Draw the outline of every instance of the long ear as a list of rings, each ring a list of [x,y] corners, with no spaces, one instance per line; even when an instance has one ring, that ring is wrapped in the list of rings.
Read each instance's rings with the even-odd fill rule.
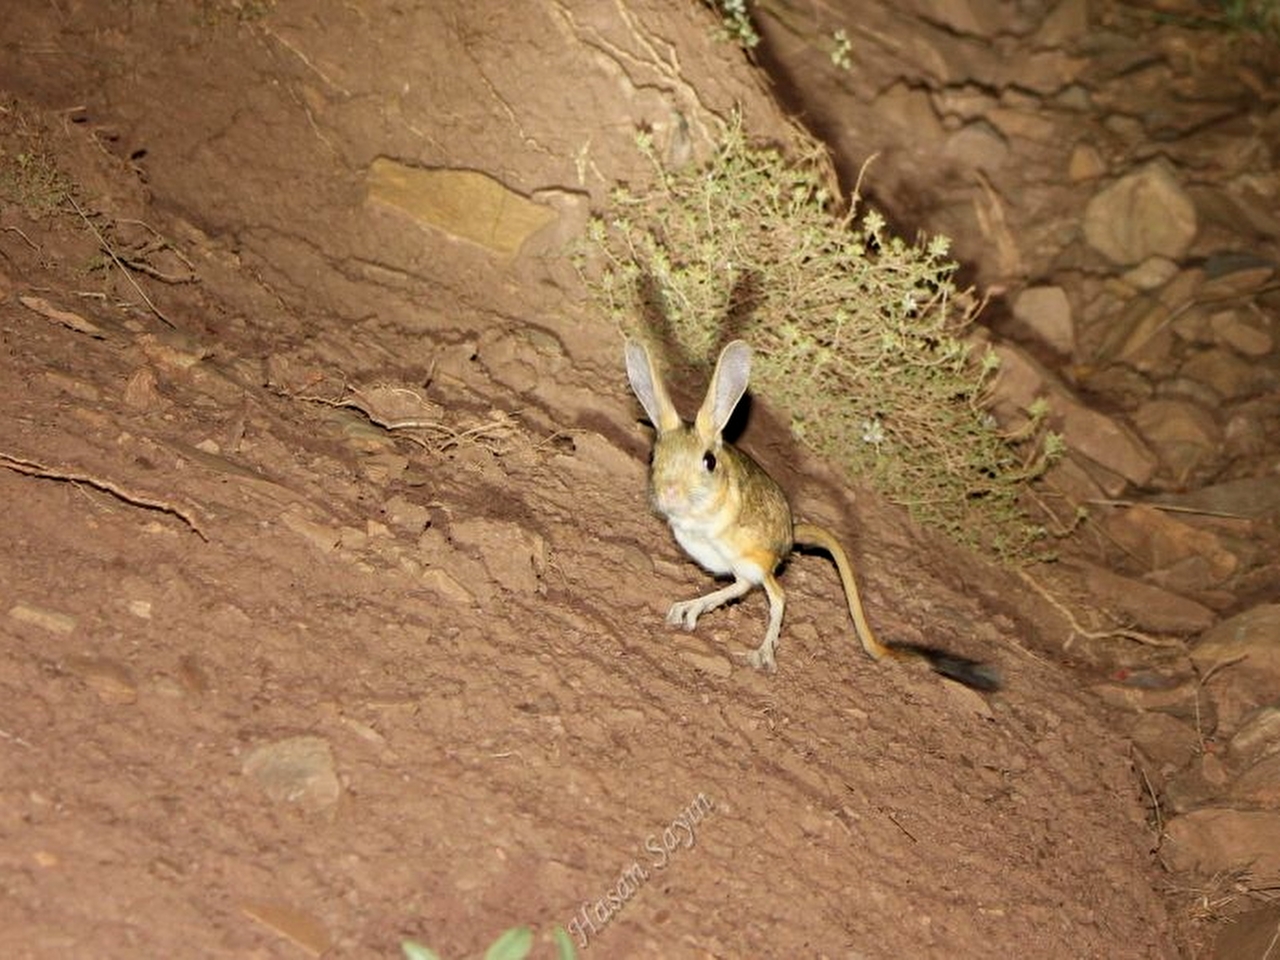
[[[720,354],[707,394],[697,416],[695,424],[698,435],[705,443],[709,443],[720,435],[747,387],[751,364],[751,349],[745,341],[735,340],[728,344]]]
[[[664,385],[645,346],[636,340],[628,339],[625,346],[625,357],[629,381],[634,392],[652,423],[660,434],[677,429],[681,426],[681,420],[667,393]]]

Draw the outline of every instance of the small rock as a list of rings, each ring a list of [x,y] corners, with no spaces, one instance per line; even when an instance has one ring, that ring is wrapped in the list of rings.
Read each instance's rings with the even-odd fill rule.
[[[1105,337],[1098,350],[1099,359],[1119,361],[1145,373],[1162,373],[1167,366],[1175,343],[1175,336],[1169,321],[1171,311],[1158,295],[1140,294],[1129,299],[1115,316],[1108,317]]]
[[[45,371],[42,376],[45,382],[55,389],[67,394],[72,397],[90,404],[101,403],[101,391],[93,384],[72,376],[56,371]]]
[[[1137,718],[1130,733],[1133,743],[1152,761],[1166,770],[1177,770],[1187,765],[1200,749],[1200,739],[1195,730],[1191,725],[1164,713],[1144,713]]]
[[[1193,679],[1172,686],[1150,687],[1128,683],[1106,683],[1093,685],[1089,689],[1105,703],[1118,708],[1139,712],[1156,712],[1165,713],[1194,725],[1199,729],[1212,732],[1216,728],[1217,720],[1213,701],[1205,697],[1198,681]]]
[[[1026,288],[1013,299],[1012,308],[1014,318],[1044,343],[1060,354],[1069,356],[1074,352],[1075,341],[1071,307],[1064,290],[1057,286],[1040,286]]]
[[[1086,565],[1085,570],[1087,587],[1093,595],[1093,603],[1119,615],[1138,630],[1166,634],[1195,634],[1205,630],[1218,619],[1213,611],[1195,601],[1172,594],[1158,587],[1125,577],[1101,567]]]
[[[1261,385],[1263,372],[1257,363],[1243,358],[1227,350],[1218,348],[1200,350],[1190,356],[1179,368],[1180,375],[1208,386],[1223,398],[1232,399],[1243,397],[1253,392]]]
[[[1209,875],[1249,867],[1258,875],[1268,875],[1280,872],[1280,811],[1246,811],[1223,807],[1208,807],[1189,812],[1173,818],[1166,825],[1166,841],[1162,851],[1173,869]]]
[[[991,123],[1009,140],[1025,140],[1037,144],[1049,145],[1055,143],[1055,138],[1061,137],[1061,127],[1058,122],[1047,117],[1040,101],[1031,98],[1020,107],[998,106],[987,113],[986,119]]]
[[[998,170],[1008,161],[1009,147],[1003,136],[989,124],[981,120],[967,124],[948,136],[942,148],[942,155],[968,170],[980,170],[990,173]]]
[[[1222,776],[1216,776],[1212,778],[1205,776],[1205,766],[1203,762],[1190,764],[1186,767],[1176,772],[1163,784],[1162,795],[1162,805],[1166,817],[1172,814],[1181,814],[1198,809],[1216,800],[1222,793]],[[1210,758],[1204,757],[1202,761]]]
[[[1269,283],[1277,269],[1275,262],[1246,253],[1229,252],[1212,254],[1204,263],[1207,279],[1205,286],[1206,299],[1214,300],[1243,296],[1254,293]]]
[[[139,336],[136,341],[146,357],[161,367],[176,371],[190,370],[209,356],[211,350],[207,345],[191,334],[177,330],[160,330],[153,333],[146,333]]]
[[[367,178],[370,199],[402,211],[417,221],[454,237],[472,242],[506,256],[515,255],[529,237],[555,220],[556,212],[550,207],[532,200],[485,174],[474,170],[440,168],[432,169],[413,167],[379,156],[370,166]]]
[[[375,484],[385,486],[405,476],[409,466],[409,458],[390,450],[370,455],[361,460],[359,466],[364,476]]]
[[[1273,755],[1259,760],[1237,778],[1230,790],[1229,794],[1231,799],[1242,804],[1259,806],[1271,809],[1280,809],[1280,755]]]
[[[327,553],[334,551],[341,539],[341,531],[337,528],[313,521],[304,516],[304,507],[292,505],[280,514],[280,519],[284,526],[302,537],[322,552]]]
[[[995,386],[996,413],[1012,423],[1035,399],[1048,396],[1051,410],[1050,419],[1061,432],[1068,447],[1086,457],[1122,479],[1118,484],[1105,477],[1098,480],[1110,496],[1117,496],[1124,490],[1124,481],[1143,487],[1154,474],[1157,464],[1156,456],[1127,427],[1081,403],[1070,391],[1024,351],[1012,344],[1000,343],[994,347],[1001,362]]]
[[[945,131],[935,111],[928,93],[915,89],[901,81],[892,85],[874,101],[873,108],[878,115],[888,122],[910,131],[922,150],[926,145],[939,143],[945,135]]]
[[[1233,757],[1242,761],[1249,761],[1275,753],[1280,753],[1280,705],[1271,705],[1261,708],[1246,718],[1228,744],[1228,750]]]
[[[72,633],[77,625],[77,619],[70,615],[50,610],[20,601],[8,610],[8,616],[14,620],[36,626],[49,632],[65,635]]]
[[[1271,353],[1275,344],[1273,337],[1263,329],[1242,319],[1236,311],[1230,310],[1213,314],[1208,321],[1209,328],[1216,342],[1230,347],[1239,353],[1249,357],[1260,357]]]
[[[1280,604],[1263,604],[1221,622],[1205,633],[1190,651],[1190,658],[1202,676],[1212,674],[1204,684],[1212,693],[1222,722],[1228,726],[1238,725],[1259,707],[1274,701],[1276,689],[1280,689]]]
[[[1095,179],[1105,174],[1107,169],[1106,163],[1101,154],[1094,145],[1081,143],[1076,145],[1073,149],[1068,162],[1068,176],[1072,182]]]
[[[157,375],[152,367],[141,367],[126,382],[122,397],[124,404],[133,410],[140,411],[158,410],[167,404],[157,388]]]
[[[1165,257],[1153,256],[1145,259],[1139,264],[1123,274],[1124,282],[1142,291],[1154,291],[1164,286],[1178,274],[1179,268],[1175,262]]]
[[[1184,484],[1199,471],[1213,464],[1220,448],[1222,434],[1212,414],[1199,405],[1187,401],[1172,399],[1153,399],[1142,405],[1132,416],[1134,426],[1147,442],[1154,448],[1166,470],[1177,483]]]
[[[393,496],[382,504],[382,513],[390,527],[398,529],[414,536],[420,535],[431,523],[431,511],[422,504],[411,501],[402,496]]]
[[[91,656],[68,657],[67,665],[71,672],[80,677],[90,689],[94,691],[102,702],[114,705],[128,705],[136,702],[138,693],[137,683],[132,672],[126,665],[110,658]]]
[[[1222,540],[1212,531],[1191,525],[1167,511],[1140,504],[1129,508],[1118,510],[1103,520],[1104,529],[1124,550],[1152,571],[1159,571],[1192,559],[1202,561],[1206,579],[1203,588],[1219,585],[1239,568],[1239,559],[1224,546]]]
[[[338,802],[342,789],[338,778],[330,745],[326,739],[312,736],[298,736],[257,747],[248,754],[242,766],[243,774],[258,784],[274,802],[298,805],[309,812],[331,811]]]
[[[1046,48],[1066,47],[1087,34],[1089,30],[1089,0],[1060,0],[1049,12],[1034,35],[1035,45]]]
[[[1233,669],[1264,674],[1274,680],[1274,687],[1280,690],[1280,604],[1263,604],[1241,613],[1219,624],[1206,634],[1191,652],[1192,661],[1203,672],[1225,663],[1240,660]]]
[[[514,522],[480,517],[454,521],[450,529],[451,537],[458,547],[478,551],[482,562],[492,579],[509,591],[529,594],[536,593],[546,565],[546,545],[541,535],[531,531]]]
[[[1088,244],[1113,262],[1122,265],[1136,264],[1155,254],[1177,260],[1185,256],[1198,230],[1196,206],[1165,163],[1155,161],[1107,186],[1089,201],[1084,212],[1083,229]]]
[[[1127,364],[1113,364],[1097,369],[1088,369],[1081,371],[1080,378],[1081,385],[1092,395],[1104,397],[1122,409],[1134,409],[1154,394],[1154,388],[1150,379]]]

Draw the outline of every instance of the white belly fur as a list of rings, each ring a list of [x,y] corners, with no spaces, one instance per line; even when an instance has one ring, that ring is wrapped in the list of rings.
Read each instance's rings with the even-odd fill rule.
[[[755,584],[760,584],[764,578],[764,573],[758,565],[740,558],[725,541],[725,531],[710,523],[685,520],[681,522],[670,518],[670,525],[677,541],[687,554],[706,570],[719,576],[735,575]]]

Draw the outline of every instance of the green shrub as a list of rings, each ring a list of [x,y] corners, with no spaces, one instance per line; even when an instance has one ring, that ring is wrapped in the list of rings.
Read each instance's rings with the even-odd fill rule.
[[[622,329],[674,346],[682,358],[707,367],[723,341],[741,335],[757,349],[752,383],[759,394],[788,413],[795,437],[908,508],[919,521],[943,529],[958,541],[1010,558],[1024,556],[1038,533],[1017,505],[1020,492],[1044,467],[1058,440],[1039,431],[1043,411],[1034,411],[1030,425],[1017,438],[1001,434],[983,404],[996,361],[990,352],[975,353],[961,335],[975,310],[971,296],[957,296],[945,237],[913,245],[889,234],[876,211],[860,212],[854,203],[839,215],[828,156],[816,142],[798,136],[800,155],[791,162],[776,148],[750,146],[735,122],[706,167],[665,170],[648,136],[639,137],[640,150],[653,162],[653,180],[645,187],[616,189],[609,213],[593,222],[589,235],[589,284]]]

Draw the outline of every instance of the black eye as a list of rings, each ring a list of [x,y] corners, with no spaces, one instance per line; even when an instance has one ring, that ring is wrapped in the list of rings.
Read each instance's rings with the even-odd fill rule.
[[[709,451],[704,454],[702,461],[704,468],[707,472],[714,472],[717,462],[715,455]]]

